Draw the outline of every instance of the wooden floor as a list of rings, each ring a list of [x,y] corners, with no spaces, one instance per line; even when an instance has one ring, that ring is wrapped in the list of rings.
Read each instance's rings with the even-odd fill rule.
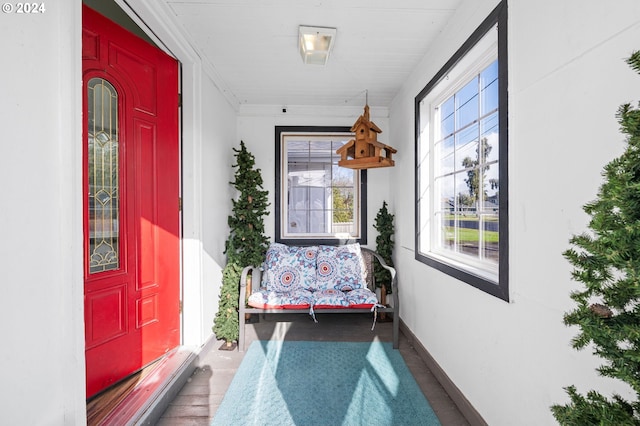
[[[243,352],[217,350],[220,345],[216,345],[213,350],[200,355],[196,370],[174,400],[168,406],[157,424],[163,426],[178,426],[209,425],[243,357]],[[275,315],[267,315],[258,322],[247,327],[247,349],[252,340],[284,339],[291,340],[347,341],[392,341],[391,322],[378,322],[373,333],[371,329],[371,316],[367,314],[317,314],[318,324],[313,323],[305,314]],[[405,336],[400,334],[400,351],[405,361],[435,412],[443,426],[466,426],[468,423],[415,350]]]

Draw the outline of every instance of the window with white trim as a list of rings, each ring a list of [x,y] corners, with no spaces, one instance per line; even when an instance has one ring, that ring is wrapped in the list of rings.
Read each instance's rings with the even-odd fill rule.
[[[416,98],[416,258],[423,262],[504,300],[508,300],[507,143],[506,3],[502,2]]]
[[[304,244],[337,244],[356,241],[366,244],[366,210],[362,208],[366,205],[366,172],[337,166],[340,157],[335,151],[354,138],[349,127],[295,127],[276,126],[276,156],[278,163],[276,167],[276,241],[281,242]]]

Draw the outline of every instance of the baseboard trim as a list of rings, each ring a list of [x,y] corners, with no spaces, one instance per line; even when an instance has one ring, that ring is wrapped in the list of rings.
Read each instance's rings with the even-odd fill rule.
[[[452,400],[458,408],[461,413],[471,426],[486,426],[488,425],[482,417],[460,390],[422,344],[404,322],[400,318],[400,327],[401,331],[406,337],[419,355],[423,360]]]

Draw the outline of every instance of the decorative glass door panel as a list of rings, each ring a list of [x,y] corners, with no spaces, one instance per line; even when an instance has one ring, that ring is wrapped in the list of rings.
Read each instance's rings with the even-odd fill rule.
[[[89,239],[89,270],[90,274],[118,269],[120,264],[119,231],[119,192],[120,185],[119,178],[118,103],[118,95],[114,87],[106,80],[99,78],[93,78],[89,81],[87,90],[88,104],[88,169],[89,191],[88,197]]]

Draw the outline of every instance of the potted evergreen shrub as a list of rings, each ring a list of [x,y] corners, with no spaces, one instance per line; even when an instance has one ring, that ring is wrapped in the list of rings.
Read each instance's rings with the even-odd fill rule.
[[[264,216],[268,214],[268,191],[263,190],[263,181],[260,169],[255,169],[255,158],[246,148],[245,144],[241,140],[240,149],[233,148],[236,159],[234,181],[229,183],[237,190],[237,199],[232,199],[233,209],[233,215],[228,216],[229,236],[225,243],[225,253],[227,257],[227,262],[223,270],[222,286],[219,298],[219,308],[214,320],[213,330],[218,340],[225,340],[225,344],[220,348],[228,350],[234,349],[239,335],[239,323],[238,312],[240,276],[245,266],[258,265],[263,262],[269,242],[268,238],[264,234]]]
[[[393,236],[395,231],[393,221],[395,216],[388,212],[386,200],[378,212],[375,220],[374,227],[378,232],[376,239],[376,251],[384,260],[389,266],[393,266],[392,256],[394,245]],[[376,286],[380,288],[380,300],[381,304],[386,305],[386,295],[392,293],[391,280],[391,275],[389,271],[385,269],[376,261],[374,264],[374,274]],[[385,320],[386,314],[381,312],[380,318]]]
[[[619,395],[614,395],[610,398],[592,389],[585,396],[579,393],[575,386],[565,387],[571,401],[565,405],[555,405],[550,408],[556,420],[563,425],[640,425],[640,110],[625,104],[619,108],[617,118],[627,143],[624,153],[606,165],[603,172],[604,181],[595,200],[585,205],[583,209],[591,218],[589,224],[590,232],[573,236],[570,241],[573,247],[563,253],[573,267],[572,278],[584,284],[583,288],[572,293],[571,298],[578,304],[574,310],[565,314],[564,324],[579,327],[579,333],[572,341],[572,346],[579,350],[589,346],[604,362],[597,370],[600,375],[625,382],[637,393],[634,401],[627,401]],[[640,73],[640,52],[636,52],[626,61],[636,72]]]

